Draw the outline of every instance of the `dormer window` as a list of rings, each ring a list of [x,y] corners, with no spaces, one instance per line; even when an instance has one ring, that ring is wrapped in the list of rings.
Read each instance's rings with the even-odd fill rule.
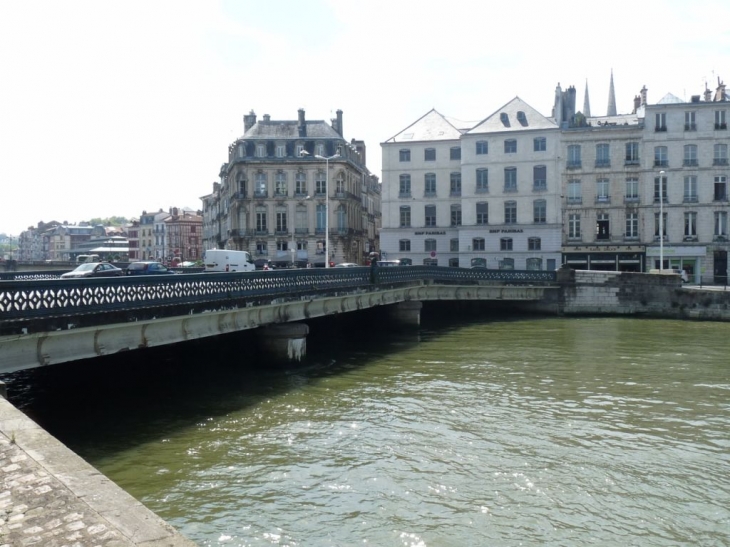
[[[509,118],[507,113],[502,112],[501,114],[500,112],[500,119],[502,123],[505,127],[510,127],[510,123]]]
[[[524,112],[522,111],[518,111],[517,114],[517,119],[519,123],[523,126],[527,126],[528,124],[526,116]]]

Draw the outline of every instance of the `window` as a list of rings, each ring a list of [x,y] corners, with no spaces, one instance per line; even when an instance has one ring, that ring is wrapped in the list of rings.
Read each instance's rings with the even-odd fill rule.
[[[327,185],[326,187],[327,180],[324,171],[318,170],[315,176],[315,194],[322,196],[327,194]]]
[[[340,233],[346,232],[348,225],[348,219],[347,210],[344,205],[340,205],[336,210],[337,220],[337,227]]]
[[[568,220],[568,239],[581,239],[580,218],[580,214],[570,214]]]
[[[476,193],[483,193],[488,192],[488,169],[484,168],[476,169]]]
[[[567,191],[568,189],[567,200],[568,204],[578,204],[582,203],[581,181],[574,179],[568,181]]]
[[[437,243],[435,239],[426,239],[424,242],[424,251],[427,252],[435,252],[437,249]]]
[[[596,182],[596,201],[600,203],[605,203],[610,202],[610,183],[608,178],[599,178]]]
[[[547,189],[547,181],[546,166],[542,165],[538,165],[533,167],[533,191],[542,191]]]
[[[728,144],[715,144],[713,148],[714,153],[713,160],[713,165],[726,166],[728,165]]]
[[[268,254],[267,243],[268,242],[262,241],[257,241],[256,244],[256,254],[259,255],[266,255]]]
[[[268,230],[267,225],[267,215],[265,207],[256,207],[256,231],[259,233],[267,233]]]
[[[684,234],[685,238],[691,238],[696,239],[697,235],[697,212],[684,212]]]
[[[667,188],[667,176],[661,176],[659,177],[655,177],[654,182],[654,202],[656,203],[660,202],[660,197],[664,203],[668,203]]]
[[[488,142],[486,141],[477,141],[476,144],[476,154],[479,155],[484,155],[488,154]]]
[[[596,167],[610,167],[610,151],[609,144],[605,143],[601,143],[596,145]]]
[[[324,156],[325,154],[325,145],[321,143],[317,143],[315,146],[315,151],[316,155]]]
[[[526,261],[526,269],[529,270],[541,270],[542,268],[542,259],[540,258],[528,258]]]
[[[408,174],[401,174],[399,178],[399,198],[407,198],[411,197],[411,176]]]
[[[533,251],[537,251],[541,250],[541,238],[537,237],[532,237],[528,238],[528,250]]]
[[[514,139],[508,139],[504,141],[504,153],[508,154],[509,153],[516,153],[517,151],[517,141]]]
[[[544,137],[536,137],[533,141],[533,150],[536,152],[542,151],[546,151],[546,138]]]
[[[408,206],[400,206],[400,227],[411,227],[411,208]]]
[[[568,155],[567,164],[567,168],[580,168],[582,163],[581,156],[581,145],[569,145],[567,149]]]
[[[267,196],[267,178],[266,173],[258,172],[255,177],[255,195],[258,197],[263,197]]]
[[[436,159],[436,150],[433,148],[426,148],[424,151],[424,161],[435,161]]]
[[[546,200],[541,199],[533,201],[533,219],[534,223],[542,224],[546,223]]]
[[[295,196],[307,196],[308,194],[307,192],[306,175],[303,171],[297,171],[295,178]]]
[[[256,147],[256,157],[265,157],[266,155],[266,148],[265,144],[257,144]]]
[[[666,146],[657,146],[654,150],[654,159],[655,157],[654,166],[657,167],[668,167],[668,150]]]
[[[303,144],[297,144],[295,147],[296,158],[297,157],[301,157],[302,155],[302,153],[305,149]]]
[[[517,112],[516,116],[519,123],[524,127],[528,126],[528,122],[524,111],[517,111]]]
[[[476,202],[476,225],[488,225],[488,202]]]
[[[450,196],[461,196],[461,172],[452,172],[450,175]]]
[[[683,202],[688,203],[698,202],[697,185],[697,176],[684,176],[684,193]]]
[[[714,201],[727,201],[727,191],[726,176],[714,176]]]
[[[610,240],[610,222],[608,213],[597,213],[596,232],[596,240]]]
[[[639,165],[639,142],[627,142],[625,148],[625,165]]]
[[[399,240],[399,251],[402,252],[410,252],[411,250],[411,241],[407,239],[401,239],[403,240]]]
[[[485,249],[485,240],[486,239],[478,237],[480,238],[473,238],[472,241],[472,250],[475,251],[484,251]]]
[[[462,216],[461,205],[453,204],[451,207],[451,219],[450,226],[460,226],[462,223]]]
[[[287,196],[288,192],[286,177],[286,174],[282,171],[277,171],[275,181],[275,196]]]
[[[425,205],[425,226],[429,227],[433,227],[437,225],[436,220],[436,205]]]
[[[402,162],[410,162],[410,149],[401,149],[399,152],[399,161]]]
[[[663,113],[655,113],[655,131],[660,132],[667,131],[666,118],[666,113],[662,112]]]
[[[327,226],[326,217],[327,219],[327,210],[325,204],[318,204],[315,211],[316,215],[316,229],[315,227],[317,233],[323,233]]]
[[[298,205],[296,209],[296,220],[295,218],[296,225],[295,229],[297,233],[304,234],[308,233],[308,228],[307,211],[305,205]]]
[[[516,201],[506,201],[504,204],[504,224],[515,224],[517,221],[517,208]]]
[[[728,213],[725,211],[718,211],[714,213],[715,220],[714,221],[714,235],[727,237],[728,233]]]
[[[345,183],[344,176],[341,172],[337,177],[336,182],[336,192],[335,192],[337,197],[344,197],[345,189]]]
[[[504,126],[506,127],[510,127],[510,123],[508,114],[504,112],[503,112],[501,113],[500,114],[500,119]]]
[[[726,110],[719,110],[714,112],[715,126],[715,130],[723,130],[727,129],[726,116]]]
[[[683,166],[698,166],[697,145],[692,144],[684,145],[684,153]]]
[[[687,131],[696,131],[696,112],[692,111],[687,111],[684,113],[685,117],[684,130]]]
[[[626,179],[625,201],[639,201],[639,179],[635,177],[630,177]]]
[[[517,169],[514,167],[509,167],[504,169],[504,192],[517,192]]]
[[[450,150],[450,160],[460,160],[461,158],[461,148],[459,147],[451,147]]]
[[[287,215],[286,211],[277,210],[276,215],[276,233],[288,233],[287,220]]]
[[[503,251],[509,251],[513,250],[513,242],[512,238],[501,238],[500,241],[500,250]]]
[[[514,270],[514,259],[512,258],[504,258],[499,261],[499,269],[502,270]]]
[[[628,239],[638,239],[638,212],[629,212],[626,214],[625,237]]]
[[[451,239],[450,240],[450,251],[453,252],[459,252],[459,239],[457,238],[453,238]]]
[[[660,214],[655,212],[655,229],[654,233],[655,239],[659,239],[660,228],[659,223],[660,225]],[[662,217],[662,225],[661,230],[664,238],[666,238],[667,228],[667,213],[664,213]]]
[[[277,144],[276,147],[276,157],[281,158],[285,157],[286,155],[286,149],[285,145],[281,144]]]
[[[424,176],[424,196],[429,197],[436,196],[436,177],[435,173],[426,173]]]

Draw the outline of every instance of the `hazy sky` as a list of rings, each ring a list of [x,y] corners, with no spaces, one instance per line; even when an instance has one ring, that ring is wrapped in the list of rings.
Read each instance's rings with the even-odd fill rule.
[[[606,114],[610,73],[613,68],[618,112],[631,112],[633,98],[645,84],[652,104],[669,92],[683,98],[716,87],[718,76],[730,83],[730,1],[546,1],[494,2],[483,0],[309,0],[305,1],[125,0],[0,0],[0,233],[17,234],[40,221],[80,222],[95,217],[119,216],[138,217],[141,212],[174,206],[201,208],[200,197],[211,192],[230,143],[243,134],[242,116],[250,110],[279,119],[296,119],[298,108],[305,108],[307,119],[329,120],[342,108],[345,138],[366,140],[369,169],[380,176],[380,144],[432,109],[464,121],[480,121],[517,95],[549,117],[556,85],[575,85],[580,109],[587,80],[593,115]]]

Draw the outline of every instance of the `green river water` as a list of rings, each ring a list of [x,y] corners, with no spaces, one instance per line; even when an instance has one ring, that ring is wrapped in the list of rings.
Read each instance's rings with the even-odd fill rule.
[[[217,344],[151,354],[140,363],[135,352],[110,360],[49,367],[8,378],[18,406],[143,503],[202,546],[421,546],[730,546],[730,324],[615,318],[520,318],[425,322],[418,332],[394,333],[373,320],[370,326],[325,322],[310,336],[308,361],[299,367],[273,368],[252,360],[246,344]]]

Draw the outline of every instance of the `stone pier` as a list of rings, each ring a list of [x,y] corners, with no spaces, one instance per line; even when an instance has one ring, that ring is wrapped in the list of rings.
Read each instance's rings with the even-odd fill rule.
[[[309,328],[307,324],[303,323],[285,323],[265,326],[257,331],[260,342],[263,348],[274,360],[282,362],[297,362],[302,360],[306,355],[306,337],[309,332]]]
[[[401,325],[417,327],[420,326],[420,314],[423,304],[421,301],[405,301],[394,305],[391,309],[391,317],[398,321]]]

